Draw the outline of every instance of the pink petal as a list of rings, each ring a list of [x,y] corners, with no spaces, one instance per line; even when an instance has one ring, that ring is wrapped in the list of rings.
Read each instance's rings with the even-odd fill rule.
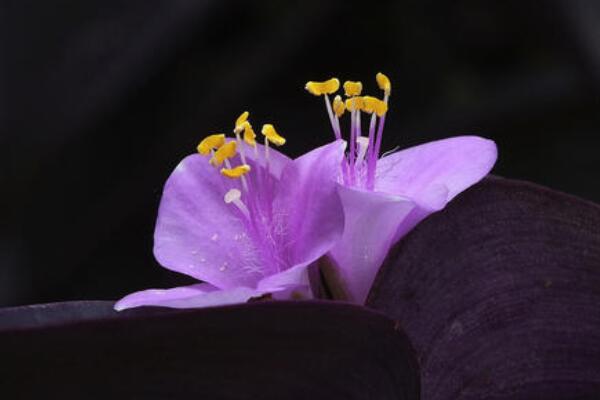
[[[239,182],[225,179],[220,175],[219,171],[210,165],[207,158],[196,154],[187,157],[179,164],[167,181],[161,202],[155,232],[154,254],[157,260],[165,267],[191,276],[220,288],[229,288],[241,286],[252,287],[263,277],[261,268],[267,264],[259,251],[261,245],[248,232],[242,217],[234,204],[226,204],[223,199],[226,192]]]
[[[309,264],[325,254],[342,234],[344,222],[344,215],[342,206],[336,189],[337,185],[336,181],[346,144],[340,140],[318,148],[306,154],[295,160],[284,169],[281,179],[280,190],[274,201],[274,214],[279,220],[279,224],[284,230],[282,234],[283,257],[287,260],[287,264],[291,266]]]
[[[475,136],[460,136],[436,141],[413,147],[392,154],[378,161],[375,191],[405,196],[412,199],[422,208],[432,210],[442,209],[448,201],[467,188],[482,179],[492,169],[497,157],[497,148],[493,141]]]
[[[260,290],[271,292],[279,291],[287,288],[294,287],[310,286],[307,270],[308,264],[300,264],[291,268],[273,275],[266,277],[259,282],[257,288]]]
[[[337,266],[339,274],[347,292],[348,300],[363,304],[377,272],[394,241],[395,235],[399,227],[416,206],[411,200],[403,197],[375,192],[371,192],[339,185],[339,193],[344,207],[345,219],[345,228],[341,239],[330,252],[331,257]]]
[[[117,302],[114,307],[116,311],[120,311],[125,309],[143,306],[157,306],[175,308],[197,308],[226,305],[230,304],[243,303],[252,298],[264,294],[264,292],[245,287],[238,287],[225,290],[221,290],[209,284],[197,284],[189,286],[168,289],[151,289],[133,293],[128,295]]]
[[[289,157],[273,148],[269,146],[269,168],[270,172],[275,178],[279,179],[286,166],[292,161]],[[256,146],[256,151],[249,145],[245,143],[242,144],[246,158],[250,160],[255,161],[262,167],[266,166],[265,157],[265,147],[257,143]],[[239,157],[235,160],[240,161]]]

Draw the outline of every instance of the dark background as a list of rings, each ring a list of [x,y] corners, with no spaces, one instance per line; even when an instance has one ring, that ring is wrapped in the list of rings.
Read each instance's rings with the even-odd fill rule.
[[[75,299],[113,299],[140,288],[170,286],[191,281],[159,267],[152,257],[153,226],[163,184],[174,166],[208,133],[230,129],[239,112],[249,108],[255,125],[273,121],[289,142],[283,150],[293,157],[332,139],[322,101],[307,94],[302,88],[306,81],[336,77],[364,81],[367,91],[378,94],[373,77],[380,69],[391,77],[393,89],[383,148],[402,147],[459,134],[477,134],[495,139],[501,152],[494,173],[507,177],[529,180],[596,201],[600,201],[598,136],[600,132],[600,1],[491,1],[469,0],[445,1],[213,1],[154,0],[116,1],[1,1],[0,114],[1,147],[0,306]]]

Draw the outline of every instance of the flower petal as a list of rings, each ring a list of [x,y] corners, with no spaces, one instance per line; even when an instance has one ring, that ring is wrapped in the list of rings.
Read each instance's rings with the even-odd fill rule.
[[[290,158],[284,154],[269,146],[269,171],[275,178],[279,179],[286,166],[292,162]],[[245,143],[241,143],[244,148],[244,153],[247,159],[257,162],[260,166],[264,168],[266,164],[265,157],[265,146],[256,143],[256,149]]]
[[[293,266],[301,264],[308,265],[326,253],[341,235],[343,230],[344,218],[343,209],[336,189],[337,185],[336,181],[345,148],[345,142],[339,140],[316,149],[296,159],[284,169],[281,179],[280,191],[274,201],[274,218],[279,219],[276,223],[284,229],[281,233],[281,243],[283,256],[286,260],[288,265]]]
[[[114,307],[116,311],[143,306],[157,306],[175,308],[198,308],[243,303],[252,297],[256,297],[265,293],[263,292],[245,287],[240,287],[229,289],[221,290],[209,284],[197,284],[188,286],[169,289],[150,289],[133,293],[128,295],[116,303]]]
[[[291,268],[273,275],[271,275],[261,280],[258,284],[258,289],[268,292],[274,292],[283,290],[287,288],[296,287],[309,286],[310,284],[307,272],[308,264],[300,264]]]
[[[265,262],[259,250],[261,244],[248,233],[240,212],[233,204],[225,204],[224,199],[225,193],[240,182],[231,182],[222,177],[218,171],[208,163],[207,159],[199,155],[191,155],[184,159],[177,167],[167,181],[161,201],[155,232],[154,254],[158,261],[165,267],[191,276],[221,288],[229,288],[241,286],[253,287],[263,277],[259,269]]]
[[[343,204],[345,216],[345,228],[341,239],[330,252],[342,284],[347,291],[348,300],[363,304],[376,274],[391,246],[398,228],[416,206],[410,199],[376,192],[371,192],[340,185],[338,190]]]
[[[422,208],[432,210],[441,210],[448,201],[467,188],[482,179],[492,169],[497,157],[497,148],[493,141],[475,136],[460,136],[436,141],[403,150],[382,158],[378,162],[375,190],[387,193],[405,196],[411,198]]]

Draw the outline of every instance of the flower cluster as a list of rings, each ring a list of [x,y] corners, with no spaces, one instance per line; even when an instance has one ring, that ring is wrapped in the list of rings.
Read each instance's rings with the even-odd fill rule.
[[[456,137],[426,144],[380,157],[382,137],[391,89],[390,79],[380,72],[375,78],[383,93],[383,99],[362,95],[362,82],[346,81],[343,85],[345,101],[338,95],[331,101],[329,97],[340,89],[340,81],[335,78],[322,82],[308,82],[305,89],[311,94],[324,97],[335,140],[294,160],[289,159],[271,146],[284,146],[285,140],[270,123],[262,126],[263,144],[258,143],[246,111],[235,121],[232,139],[223,134],[213,134],[201,141],[196,154],[187,157],[177,166],[165,185],[156,225],[154,251],[157,260],[166,268],[189,275],[204,283],[166,290],[152,289],[127,295],[114,306],[117,310],[146,305],[186,308],[238,303],[263,296],[281,299],[314,297],[307,268],[326,255],[328,262],[319,263],[328,286],[334,298],[363,303],[377,271],[391,246],[430,213],[441,209],[456,195],[482,178],[489,172],[496,160],[496,147],[492,141],[473,136]],[[346,112],[350,119],[348,143],[343,140],[340,119]],[[363,135],[361,117],[369,114],[368,134]]]
[[[363,304],[376,274],[391,246],[430,214],[441,209],[458,194],[483,178],[492,168],[498,156],[495,142],[476,136],[460,136],[432,142],[380,157],[382,138],[391,90],[391,82],[385,74],[377,73],[376,81],[383,94],[383,99],[361,95],[363,83],[348,81],[344,83],[345,101],[338,95],[330,102],[329,95],[338,91],[341,82],[335,78],[322,82],[309,82],[306,86],[307,91],[314,95],[324,97],[333,132],[337,140],[342,138],[340,118],[346,110],[350,116],[349,150],[338,171],[339,191],[345,214],[345,227],[342,237],[329,253],[331,262],[324,265],[323,271],[336,298]],[[361,113],[370,115],[368,135],[362,136]]]

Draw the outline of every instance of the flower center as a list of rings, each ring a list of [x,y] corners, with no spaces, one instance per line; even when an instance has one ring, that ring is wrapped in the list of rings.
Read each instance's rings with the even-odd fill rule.
[[[258,163],[259,156],[256,144],[256,135],[251,125],[248,120],[249,112],[245,111],[237,118],[233,132],[235,136],[235,140],[227,141],[225,134],[213,134],[208,136],[201,141],[197,147],[198,152],[202,155],[211,157],[208,162],[215,167],[222,167],[220,173],[225,177],[231,179],[241,179],[243,190],[248,194],[250,191],[249,183],[245,175],[249,173],[252,168],[247,162],[246,156],[244,148],[244,143],[252,148],[254,152],[254,160]],[[279,135],[272,124],[264,124],[261,131],[264,136],[264,152],[265,168],[268,174],[270,161],[269,154],[269,144],[271,143],[277,146],[282,146],[286,142],[285,138]],[[238,207],[247,218],[250,218],[249,209],[242,200],[242,192],[237,189],[231,189],[225,194],[224,201],[228,204],[233,204]],[[241,164],[236,166],[231,165],[231,160],[239,153]]]
[[[264,124],[261,131],[264,137],[264,144],[261,155],[256,142],[256,135],[248,119],[250,113],[246,111],[237,118],[233,132],[235,139],[228,140],[223,133],[209,135],[202,140],[196,148],[201,155],[209,157],[208,162],[216,169],[220,168],[220,173],[223,177],[223,201],[228,205],[237,208],[249,233],[256,237],[267,237],[273,240],[260,242],[271,243],[257,249],[268,259],[275,260],[272,265],[282,266],[276,256],[276,249],[279,238],[277,233],[278,217],[274,212],[273,205],[274,179],[270,171],[272,161],[269,152],[270,145],[281,146],[287,141],[280,135],[272,124]],[[246,152],[253,152],[252,156]]]
[[[388,102],[391,91],[391,84],[389,78],[382,73],[377,73],[376,78],[377,84],[384,93],[383,100],[370,96],[361,96],[363,85],[358,81],[346,81],[343,85],[345,97],[345,102],[338,94],[331,103],[329,95],[339,91],[340,83],[337,78],[332,78],[326,81],[320,82],[309,81],[304,88],[311,94],[324,97],[326,108],[335,138],[342,139],[342,133],[340,123],[340,117],[347,111],[350,116],[349,149],[341,166],[341,178],[344,184],[364,188],[368,190],[374,190],[377,161],[379,156],[385,118],[388,108]],[[363,136],[361,117],[362,112],[370,115],[368,136]]]

